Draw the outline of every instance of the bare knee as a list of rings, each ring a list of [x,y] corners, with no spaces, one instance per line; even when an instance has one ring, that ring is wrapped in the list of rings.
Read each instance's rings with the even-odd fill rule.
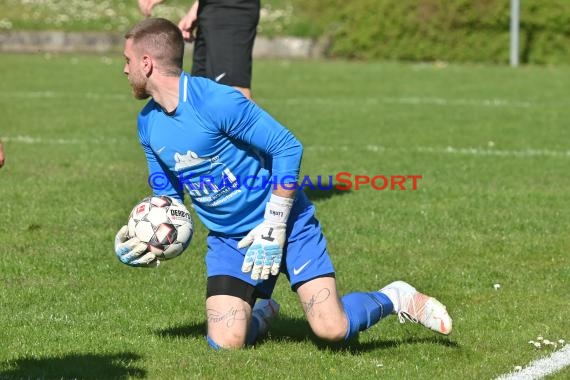
[[[250,88],[249,88],[234,86],[234,88],[235,88],[241,92],[246,98],[251,100],[252,98],[252,93]]]
[[[218,349],[236,349],[243,348],[245,345],[246,339],[245,335],[239,334],[235,334],[231,333],[229,334],[219,335],[213,336],[209,335],[209,343],[213,348]]]
[[[206,303],[206,309],[209,343],[213,348],[228,348],[228,349],[245,347],[248,326],[251,316],[251,307],[244,301],[237,297],[225,295],[215,295],[207,298]]]
[[[347,334],[348,322],[344,316],[338,316],[340,317],[332,318],[322,317],[310,320],[311,328],[315,335],[321,339],[333,342],[340,341],[344,340]]]
[[[319,277],[301,285],[297,290],[302,305],[306,316],[313,331],[319,338],[329,341],[340,341],[344,339],[348,330],[348,321],[337,293],[336,286],[336,281],[334,277]]]

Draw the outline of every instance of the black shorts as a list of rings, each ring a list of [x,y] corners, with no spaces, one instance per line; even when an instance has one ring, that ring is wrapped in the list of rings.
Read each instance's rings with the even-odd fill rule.
[[[213,276],[207,278],[207,291],[206,298],[218,295],[228,295],[240,298],[249,304],[252,308],[258,298],[270,298],[269,296],[261,292],[252,285],[245,282],[244,281],[234,277],[223,275]]]
[[[252,308],[258,298],[268,299],[272,297],[258,288],[240,279],[231,276],[223,275],[209,276],[207,282],[207,287],[206,298],[218,295],[227,295],[237,297],[248,303]],[[317,278],[330,277],[335,278],[335,272],[320,275],[308,280],[300,282],[293,286],[292,290],[296,292],[299,287],[312,280]]]
[[[257,26],[259,21],[260,7],[260,0],[200,0],[198,11],[198,26],[196,38],[194,43],[193,61],[191,75],[206,77],[223,84],[240,87],[251,88],[252,65],[252,55]]]

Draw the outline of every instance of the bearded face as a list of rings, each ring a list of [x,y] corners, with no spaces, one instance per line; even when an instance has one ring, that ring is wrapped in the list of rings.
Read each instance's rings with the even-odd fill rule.
[[[146,89],[147,81],[147,77],[137,71],[136,72],[132,72],[128,75],[128,79],[130,84],[132,88],[134,97],[139,100],[147,99],[150,95]]]
[[[140,57],[138,57],[134,48],[132,39],[126,39],[124,54],[125,59],[124,74],[126,74],[129,82],[133,90],[133,94],[135,98],[140,100],[148,98],[150,95],[147,90],[147,85],[148,79],[141,67]]]

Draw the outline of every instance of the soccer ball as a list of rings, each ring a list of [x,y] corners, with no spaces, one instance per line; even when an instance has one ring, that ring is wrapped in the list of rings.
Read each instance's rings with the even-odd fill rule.
[[[188,247],[193,235],[193,224],[191,216],[185,205],[173,198],[166,196],[153,196],[145,198],[135,206],[130,214],[128,222],[128,234],[130,238],[137,237],[143,242],[148,243],[148,250],[156,255],[157,258],[167,260],[178,256]]]

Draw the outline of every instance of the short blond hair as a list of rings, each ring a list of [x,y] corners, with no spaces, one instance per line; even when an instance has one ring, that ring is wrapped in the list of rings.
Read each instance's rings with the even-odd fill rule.
[[[125,39],[132,39],[134,47],[150,53],[153,58],[162,64],[165,71],[164,75],[178,76],[182,72],[184,51],[184,42],[182,34],[180,30],[175,24],[168,20],[163,18],[149,18],[140,22],[130,29],[125,35]]]

